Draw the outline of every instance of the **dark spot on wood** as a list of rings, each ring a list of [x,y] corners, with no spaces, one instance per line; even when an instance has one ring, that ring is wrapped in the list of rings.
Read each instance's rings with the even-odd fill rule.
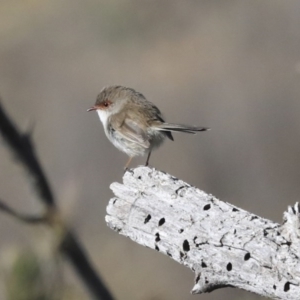
[[[229,262],[226,267],[227,271],[231,271],[232,269],[232,264]]]
[[[251,221],[256,220],[254,219],[258,219],[258,217],[256,216],[252,216],[250,220]]]
[[[183,245],[183,250],[186,252],[190,251],[190,246],[188,241],[186,240],[184,240]]]
[[[212,207],[210,206],[212,205],[208,204],[204,206],[203,209],[204,210],[208,210]]]
[[[156,245],[155,248],[155,250],[160,251],[159,247]]]
[[[232,210],[233,212],[237,212],[240,211],[236,208],[233,208]]]
[[[207,266],[205,262],[202,262],[201,265],[202,268],[206,268]]]
[[[237,230],[236,232],[236,228],[234,231],[234,234],[236,234]]]
[[[161,218],[158,223],[158,226],[162,226],[165,222],[165,218]]]
[[[170,257],[172,257],[172,254],[168,251],[165,253]]]
[[[175,181],[178,181],[179,179],[173,176],[171,176],[171,179]]]
[[[182,259],[184,257],[184,253],[180,251],[180,258]]]
[[[113,202],[114,205],[116,203],[118,199],[115,199]]]
[[[291,282],[287,281],[284,286],[284,292],[285,292],[289,291],[290,287],[290,283]]]
[[[185,230],[183,229],[179,229],[179,231],[177,232],[181,233]]]
[[[249,260],[251,256],[250,253],[246,253],[244,257],[244,259],[245,261]]]
[[[144,221],[144,224],[148,223],[151,218],[151,216],[152,215],[148,214]]]
[[[141,180],[142,177],[140,176],[139,175],[137,179]]]
[[[287,246],[291,246],[292,242],[288,241],[286,243]]]
[[[185,187],[185,185],[182,186],[175,191],[176,194],[180,196],[182,196],[178,194],[180,190],[184,189]]]
[[[155,237],[156,235],[155,242],[159,242],[160,240],[160,236],[158,232],[157,234],[156,232]]]
[[[263,267],[269,269],[273,269],[271,267],[267,265],[263,265]]]
[[[208,284],[209,282],[206,276],[205,278],[205,284]]]
[[[275,284],[273,286],[274,291],[275,289],[276,291],[276,287],[277,288]]]

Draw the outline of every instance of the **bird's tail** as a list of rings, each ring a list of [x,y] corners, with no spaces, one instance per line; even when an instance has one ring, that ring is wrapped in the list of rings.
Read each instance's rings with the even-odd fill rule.
[[[204,127],[193,126],[178,124],[167,123],[163,123],[158,125],[157,126],[156,124],[155,129],[161,131],[181,132],[187,133],[194,134],[198,132],[210,130],[210,128]]]

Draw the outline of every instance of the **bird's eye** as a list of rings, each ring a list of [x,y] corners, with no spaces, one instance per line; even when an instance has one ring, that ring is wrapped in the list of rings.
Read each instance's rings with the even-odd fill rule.
[[[108,107],[109,105],[108,101],[104,101],[103,105],[105,106],[103,107]]]

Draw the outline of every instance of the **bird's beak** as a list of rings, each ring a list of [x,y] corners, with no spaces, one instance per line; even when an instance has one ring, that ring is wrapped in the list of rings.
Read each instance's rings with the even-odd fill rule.
[[[95,106],[90,107],[92,108],[87,109],[87,112],[93,111],[99,109]]]

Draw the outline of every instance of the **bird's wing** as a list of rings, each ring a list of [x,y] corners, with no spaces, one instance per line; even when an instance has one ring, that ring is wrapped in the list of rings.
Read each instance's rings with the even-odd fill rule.
[[[133,120],[129,118],[124,118],[123,122],[120,125],[118,132],[119,135],[126,139],[127,139],[132,142],[136,143],[146,149],[150,147],[150,144],[146,133],[144,129],[138,123]]]

